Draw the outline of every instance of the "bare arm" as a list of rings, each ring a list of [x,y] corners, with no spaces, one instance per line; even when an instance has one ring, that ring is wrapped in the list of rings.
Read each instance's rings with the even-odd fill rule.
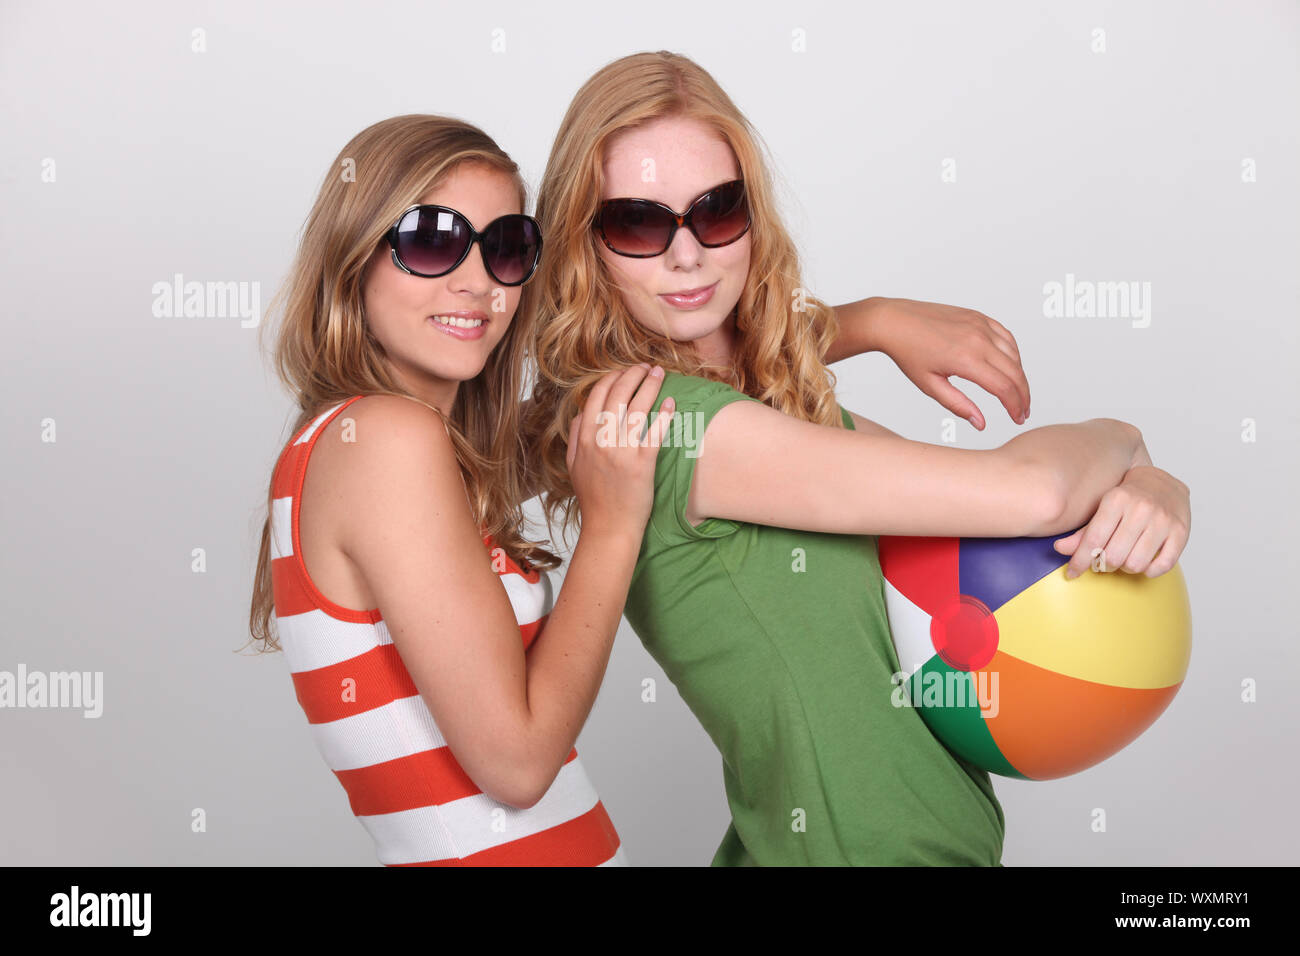
[[[839,329],[837,338],[829,347],[823,361],[827,364],[864,352],[879,351],[887,354],[916,387],[979,429],[986,427],[978,406],[948,380],[953,375],[971,381],[998,397],[1015,423],[1024,424],[1029,412],[1030,391],[1014,336],[999,322],[972,309],[907,299],[872,297],[833,307]]]
[[[1120,568],[1152,577],[1168,572],[1178,560],[1190,536],[1190,488],[1178,479],[1154,466],[1137,427],[1111,420],[1066,427],[1066,446],[1054,447],[1063,433],[1042,429],[1018,438],[1018,453],[1045,458],[1049,472],[1058,472],[1057,481],[1063,490],[1060,514],[1039,534],[1045,538],[1078,529],[1052,543],[1059,553],[1070,556],[1066,578],[1081,575],[1101,551],[1105,555],[1100,570]],[[1130,428],[1135,446],[1130,465],[1119,482],[1111,483],[1123,464],[1118,464],[1115,431]],[[859,432],[894,435],[890,430],[850,412]],[[1079,429],[1098,425],[1087,432],[1080,438]]]
[[[1125,473],[1133,467],[1153,465],[1137,427],[1111,419],[1097,420],[1110,423],[1101,429],[1091,428],[1088,422],[1077,425],[1047,426],[1018,436],[1006,444],[1016,446],[1016,453],[1039,459],[1057,476],[1053,483],[1062,493],[1061,511],[1055,520],[1062,530],[1075,528],[1094,513],[1104,493],[1119,484]],[[1128,426],[1134,433],[1135,448],[1128,466],[1117,465],[1123,444],[1117,446],[1114,433],[1117,425]],[[902,437],[883,426],[849,411],[859,433]],[[1111,481],[1117,473],[1121,478]]]
[[[1119,481],[1133,454],[1131,427],[1109,420],[1032,430],[993,450],[970,450],[910,441],[881,428],[856,432],[798,421],[757,402],[736,402],[721,409],[708,424],[695,468],[686,516],[694,524],[708,516],[800,529],[838,533],[979,536],[1048,535],[1092,485]],[[1082,489],[1068,499],[1066,489]]]
[[[514,807],[529,807],[541,798],[561,768],[593,704],[607,662],[642,537],[634,522],[585,522],[564,583],[543,632],[526,655],[515,616],[471,515],[450,438],[434,411],[401,399],[374,395],[354,405],[359,441],[338,488],[351,504],[340,542],[371,588],[399,654],[458,762],[485,794]]]
[[[891,436],[897,438],[902,438],[896,433],[873,421],[865,418],[849,410],[849,414],[855,425],[855,429],[858,433]]]
[[[1128,471],[1144,458],[1149,462],[1140,432],[1135,426],[1115,419],[1094,419],[1080,424],[1044,426],[1015,437],[1005,447],[1017,446],[1017,451],[1047,470],[1051,484],[1059,489],[1059,513],[1044,532],[1044,536],[1074,529],[1090,519],[1096,512],[1103,495],[1120,484]]]
[[[1119,484],[1104,491],[1094,509],[1097,481],[1105,482],[1102,476],[1091,482],[1077,475],[1067,477],[1066,504],[1058,530],[1064,532],[1079,525],[1078,515],[1092,514],[1086,525],[1054,543],[1057,552],[1072,556],[1066,574],[1067,578],[1079,575],[1096,559],[1096,570],[1104,571],[1121,568],[1130,573],[1155,577],[1172,570],[1187,543],[1191,529],[1190,489],[1184,482],[1153,465],[1140,433],[1134,426],[1130,426],[1137,442],[1130,466]],[[1076,479],[1070,488],[1070,477]]]
[[[829,365],[849,357],[871,351],[875,351],[878,347],[872,334],[874,318],[885,301],[882,297],[870,297],[833,307],[838,321],[838,335],[832,342],[823,358],[823,363]]]

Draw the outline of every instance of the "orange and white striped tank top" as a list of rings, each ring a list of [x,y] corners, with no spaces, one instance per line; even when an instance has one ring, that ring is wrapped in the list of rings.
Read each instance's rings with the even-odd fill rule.
[[[380,863],[391,866],[446,865],[627,865],[617,833],[573,749],[543,799],[528,809],[513,808],[484,794],[457,763],[396,650],[379,610],[352,610],[333,603],[316,589],[302,561],[299,532],[299,503],[309,456],[316,440],[342,410],[362,396],[356,396],[317,416],[295,436],[277,465],[273,479],[271,562],[276,626],[297,695],[320,753],[347,793],[353,812],[374,840]],[[515,611],[525,648],[540,634],[552,606],[549,582],[541,569],[523,570],[485,535],[484,544]]]

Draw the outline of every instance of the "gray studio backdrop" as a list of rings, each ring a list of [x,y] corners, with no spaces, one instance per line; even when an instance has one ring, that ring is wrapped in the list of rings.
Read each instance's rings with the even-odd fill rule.
[[[49,4],[11,1],[0,6],[0,264],[5,300],[0,671],[101,673],[100,716],[72,708],[0,708],[0,864],[376,864],[371,843],[314,747],[281,655],[240,656],[268,473],[290,425],[291,405],[258,351],[255,321],[155,315],[156,282],[238,282],[270,302],[325,168],[351,135],[380,118],[414,111],[453,114],[483,126],[517,159],[535,189],[564,108],[583,81],[607,61],[638,50],[673,49],[697,59],[729,92],[771,147],[810,286],[830,302],[887,294],[979,308],[1014,331],[1032,388],[1032,426],[1111,416],[1138,423],[1156,462],[1192,487],[1193,533],[1182,563],[1193,599],[1194,652],[1184,688],[1140,741],[1093,770],[1056,782],[996,781],[1007,819],[1006,864],[1276,864],[1297,862],[1295,735],[1297,476],[1298,9],[1292,2],[705,4],[235,3]],[[578,750],[636,865],[707,865],[728,821],[719,756],[626,623]],[[875,353],[838,364],[841,403],[913,439],[940,442],[948,412],[914,388],[886,357]],[[1140,295],[1119,313],[1053,314],[1050,283],[1125,282]],[[989,418],[985,433],[958,422],[956,445],[993,448],[1018,431],[992,396],[957,379]],[[658,702],[641,702],[644,678],[658,680]]]

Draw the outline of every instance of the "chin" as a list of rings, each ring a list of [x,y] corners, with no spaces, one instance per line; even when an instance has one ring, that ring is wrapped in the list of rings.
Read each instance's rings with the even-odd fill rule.
[[[726,320],[727,315],[707,315],[698,313],[672,314],[665,317],[673,339],[680,341],[693,341],[708,336],[720,328]]]
[[[449,361],[429,360],[426,356],[425,360],[415,363],[425,377],[441,380],[447,382],[464,382],[474,378],[482,372],[486,362],[467,361],[463,358]]]
[[[469,365],[447,370],[447,372],[439,377],[449,380],[453,380],[464,383],[469,381],[475,378],[481,374],[486,364],[486,362],[475,365]]]

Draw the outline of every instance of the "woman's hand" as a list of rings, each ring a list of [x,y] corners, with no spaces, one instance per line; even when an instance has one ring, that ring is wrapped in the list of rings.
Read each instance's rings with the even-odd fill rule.
[[[1097,572],[1120,570],[1156,577],[1172,569],[1187,543],[1191,518],[1188,486],[1170,474],[1149,464],[1144,445],[1140,445],[1136,459],[1145,458],[1148,464],[1137,464],[1128,471],[1121,483],[1103,496],[1094,516],[1087,525],[1064,538],[1054,541],[1057,552],[1073,555],[1066,572],[1067,578],[1073,578],[1091,566],[1095,552]]]
[[[905,299],[875,298],[835,310],[843,323],[866,323],[865,338],[857,351],[883,350],[921,391],[982,431],[986,422],[977,406],[947,380],[953,374],[977,384],[1000,399],[1014,422],[1024,424],[1030,410],[1030,392],[1014,337],[1003,325],[977,311],[954,306]]]
[[[663,380],[663,369],[657,366],[652,370],[645,363],[608,373],[593,386],[581,413],[571,421],[566,462],[579,505],[583,527],[619,528],[629,530],[639,540],[649,516],[653,500],[653,477],[659,447],[672,417],[674,401],[671,397],[664,402],[656,419],[647,430],[647,418]]]

